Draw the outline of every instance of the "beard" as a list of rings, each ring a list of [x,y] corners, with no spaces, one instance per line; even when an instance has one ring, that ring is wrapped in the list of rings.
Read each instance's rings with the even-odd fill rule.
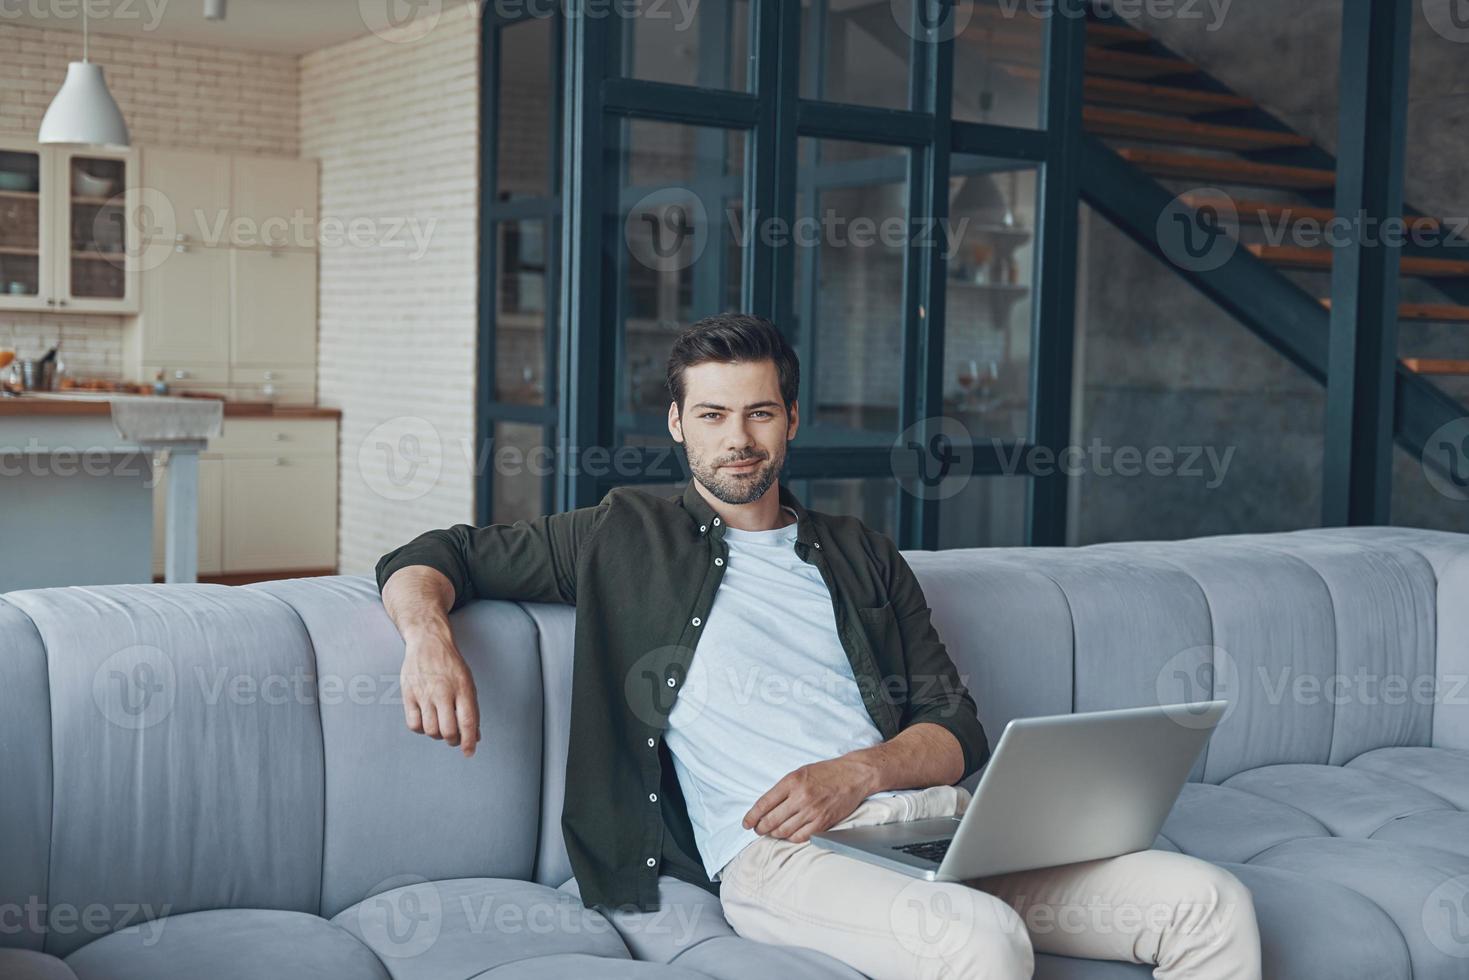
[[[719,467],[762,457],[760,449],[743,456],[709,459],[693,450],[685,443],[686,452],[693,477],[718,499],[727,504],[745,504],[759,499],[775,482],[784,459],[784,449],[757,466],[750,473],[732,474]]]

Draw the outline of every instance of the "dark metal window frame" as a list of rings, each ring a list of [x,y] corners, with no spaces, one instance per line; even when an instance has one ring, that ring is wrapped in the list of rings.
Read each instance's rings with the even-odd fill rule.
[[[745,130],[746,214],[794,216],[799,139],[813,137],[906,147],[910,218],[946,219],[950,156],[957,151],[1036,165],[1039,187],[1032,335],[1030,438],[1019,444],[975,443],[974,474],[980,478],[1003,474],[1002,460],[1017,449],[1025,460],[1039,446],[1058,452],[1069,440],[1075,300],[1083,19],[1056,15],[1048,19],[1040,130],[956,121],[951,118],[953,40],[922,41],[917,4],[929,4],[930,22],[937,22],[940,0],[917,0],[910,50],[910,108],[900,111],[801,98],[801,6],[779,0],[750,0],[751,93],[663,83],[621,76],[617,19],[577,15],[561,20],[561,193],[548,198],[539,214],[560,222],[560,290],[553,299],[559,318],[546,347],[557,381],[544,409],[493,402],[495,223],[513,210],[494,203],[498,46],[507,22],[485,17],[482,86],[484,110],[480,270],[481,446],[500,419],[535,422],[555,431],[559,465],[548,487],[550,507],[562,510],[596,503],[610,486],[632,482],[669,482],[666,451],[616,446],[617,291],[611,278],[619,232],[608,215],[609,185],[603,162],[625,118]],[[905,258],[903,297],[904,360],[899,428],[905,428],[941,410],[946,278],[942,250],[910,240]],[[742,257],[742,307],[788,327],[794,320],[794,249],[778,250],[758,235]],[[786,473],[789,479],[893,478],[888,449],[804,448],[791,448]],[[1014,478],[1029,480],[1025,540],[1032,544],[1064,544],[1067,488],[1065,474],[1026,476],[1024,465]],[[899,493],[898,540],[904,548],[938,548],[938,503]],[[645,476],[610,475],[579,466],[577,447],[641,460],[631,468]],[[494,467],[484,467],[478,478],[479,520],[487,523]]]
[[[506,31],[533,20],[533,12],[524,10],[514,17],[493,13],[487,5],[480,24],[480,120],[481,142],[478,215],[479,241],[477,299],[478,382],[476,395],[475,520],[480,526],[494,521],[494,432],[497,421],[538,425],[545,438],[554,440],[557,422],[558,378],[553,368],[558,359],[560,324],[557,311],[560,293],[558,247],[562,217],[561,168],[553,167],[544,195],[499,202],[499,169],[500,55]],[[533,219],[542,222],[547,262],[545,316],[544,371],[547,382],[544,402],[540,406],[497,400],[497,321],[499,281],[499,232],[502,222]],[[559,111],[562,101],[562,30],[551,30],[550,78],[553,111],[547,114],[549,159],[560,160],[563,131]],[[555,506],[554,485],[547,479],[541,487],[541,508],[545,513]]]

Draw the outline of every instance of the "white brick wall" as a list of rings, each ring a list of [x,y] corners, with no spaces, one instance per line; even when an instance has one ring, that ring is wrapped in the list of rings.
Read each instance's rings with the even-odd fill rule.
[[[473,475],[466,448],[473,440],[475,406],[478,142],[478,23],[470,7],[448,9],[432,31],[417,41],[397,43],[373,35],[306,55],[300,62],[300,153],[321,160],[321,213],[324,218],[382,223],[407,218],[430,230],[428,250],[418,259],[384,245],[324,247],[320,267],[319,403],[342,408],[339,562],[342,573],[369,573],[380,555],[426,529],[473,520]],[[383,458],[376,427],[400,416],[424,419],[430,439],[421,446],[441,460],[440,474],[420,497],[403,502],[381,493]]]
[[[90,38],[90,58],[104,67],[110,90],[121,107],[134,143],[204,148],[220,151],[298,156],[298,59],[293,56],[94,34]],[[47,106],[64,80],[68,62],[80,59],[80,32],[0,24],[0,133],[33,141]],[[115,316],[0,311],[0,343],[15,343],[22,357],[38,355],[59,339],[69,373],[121,378],[123,318]]]

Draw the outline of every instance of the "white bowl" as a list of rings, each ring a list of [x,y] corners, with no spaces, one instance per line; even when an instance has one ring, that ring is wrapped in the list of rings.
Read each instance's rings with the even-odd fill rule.
[[[115,179],[110,177],[97,177],[79,168],[72,170],[72,190],[75,195],[90,197],[105,197],[110,196],[115,184]]]

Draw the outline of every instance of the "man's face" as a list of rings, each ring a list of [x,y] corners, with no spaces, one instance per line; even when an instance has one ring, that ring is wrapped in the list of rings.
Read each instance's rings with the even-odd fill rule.
[[[787,441],[795,436],[798,420],[797,406],[794,402],[788,415],[782,400],[776,366],[771,359],[757,362],[733,363],[708,362],[686,369],[684,406],[681,414],[676,403],[669,404],[669,430],[685,447],[693,476],[719,500],[732,504],[743,504],[759,499],[776,480],[785,459]]]

